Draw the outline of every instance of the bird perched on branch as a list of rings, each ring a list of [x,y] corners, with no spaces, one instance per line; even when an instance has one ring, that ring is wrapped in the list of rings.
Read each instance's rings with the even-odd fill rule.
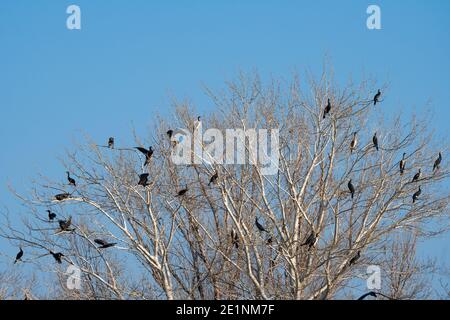
[[[418,172],[415,174],[412,180],[412,182],[415,182],[419,180],[421,175],[421,168],[419,168]]]
[[[193,128],[195,132],[201,125],[201,118],[202,117],[198,116],[196,122],[195,120]]]
[[[412,199],[413,197],[413,203],[415,203],[421,194],[422,190],[421,192],[421,186],[420,185],[418,191],[417,191],[414,193]]]
[[[379,150],[378,140],[376,131],[375,133],[372,140],[373,142],[373,144],[377,151]]]
[[[94,242],[99,245],[98,249],[106,249],[114,246],[118,243],[110,243],[104,240],[100,239],[95,239]]]
[[[317,235],[313,230],[311,233],[305,241],[301,246],[306,246],[307,244],[310,250],[315,244],[317,240]]]
[[[381,96],[381,91],[380,88],[376,94],[373,99],[374,105],[376,105],[378,103]]]
[[[20,251],[17,253],[16,258],[14,262],[14,264],[21,260],[21,257],[22,259],[24,253],[21,247],[20,246]]]
[[[68,220],[58,220],[59,226],[62,232],[67,231],[72,231],[75,229],[70,229],[70,228],[72,221],[72,217],[70,216]]]
[[[353,132],[353,138],[350,144],[350,148],[351,154],[352,154],[357,145],[358,141],[357,136],[357,132]]]
[[[215,183],[218,178],[218,172],[216,171],[212,177],[211,177],[209,182],[208,185],[209,186],[213,183]]]
[[[69,185],[71,185],[75,187],[76,187],[76,181],[72,178],[70,177],[70,173],[67,171],[66,170],[67,175],[67,179],[69,183]]]
[[[68,199],[71,195],[68,193],[61,193],[63,194],[58,194],[53,197],[58,201],[62,201]]]
[[[46,210],[47,214],[48,212],[48,217],[50,221],[53,221],[56,217],[57,215],[49,210]]]
[[[139,176],[139,180],[138,185],[142,185],[140,186],[146,187],[148,184],[148,180],[149,174],[147,173],[143,173],[145,174],[140,174]]]
[[[134,147],[138,150],[143,154],[144,154],[146,159],[145,160],[144,166],[147,166],[150,162],[150,160],[154,152],[152,146],[150,146],[148,150],[144,148],[140,147]]]
[[[114,137],[110,137],[108,141],[108,148],[113,149],[114,149],[115,140]]]
[[[232,243],[235,247],[237,249],[239,249],[239,237],[237,233],[233,228],[231,231],[231,235]]]
[[[64,254],[59,252],[57,253],[53,253],[55,252],[50,251],[50,253],[53,257],[57,263],[62,264],[62,257],[64,257]]]
[[[188,189],[187,184],[186,187],[183,189],[179,191],[178,190],[177,196],[183,196],[187,193]]]
[[[402,159],[399,164],[400,170],[400,175],[403,175],[405,169],[406,163],[405,156],[406,158],[406,153],[403,153],[403,155]]]
[[[331,111],[331,103],[329,98],[328,101],[328,102],[324,110],[323,117],[323,119],[325,119],[327,114]]]
[[[438,157],[435,161],[433,167],[433,171],[436,171],[434,170],[439,169],[440,163],[441,165],[442,157],[441,153],[440,151]]]
[[[361,253],[359,250],[354,257],[349,261],[349,266],[353,265],[360,259]]]
[[[260,232],[268,232],[260,223],[257,216],[256,218],[255,216],[255,224],[257,228]]]
[[[70,172],[68,171],[66,171],[67,175],[67,181],[69,181],[69,185],[76,187],[77,185],[75,181],[76,180],[70,177]]]
[[[352,179],[350,179],[348,183],[348,188],[351,194],[351,197],[353,200],[355,192],[355,188],[353,184],[352,183]]]
[[[377,296],[376,292],[372,291],[370,292],[369,292],[363,295],[359,298],[356,300],[364,300],[366,297],[371,296],[375,298],[377,298]]]

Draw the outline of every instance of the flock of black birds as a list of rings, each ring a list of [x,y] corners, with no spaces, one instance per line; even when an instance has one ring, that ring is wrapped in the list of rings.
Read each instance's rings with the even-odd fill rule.
[[[305,241],[300,246],[308,246],[308,249],[313,248],[317,242],[319,236],[316,232],[312,231]],[[353,132],[352,139],[350,143],[350,153],[352,154],[357,147],[358,141],[357,132]],[[347,185],[350,193],[351,199],[354,199],[356,193],[356,189],[351,178],[349,180]],[[403,175],[406,167],[406,153],[404,153],[399,163],[400,175]],[[349,260],[348,265],[349,266],[355,265],[361,257],[361,252],[359,249],[354,256]],[[323,112],[323,120],[332,111],[332,105],[329,98]],[[269,233],[256,216],[255,222],[255,226],[261,233],[264,232]],[[232,229],[231,236],[232,242],[238,249],[239,239],[236,232]],[[438,157],[435,161],[433,167],[433,172],[438,169],[442,161],[442,155],[440,151]],[[376,131],[372,138],[373,146],[378,152],[380,148]],[[381,94],[381,90],[378,90],[373,99],[373,104],[375,105],[380,102]],[[417,201],[422,191],[420,185],[417,191],[412,195],[413,203]],[[421,173],[420,167],[418,171],[413,177],[411,184],[420,181]],[[370,292],[360,298],[361,300],[370,295],[376,297],[375,292]],[[272,236],[266,243],[271,244],[272,242]]]
[[[148,166],[154,153],[153,147],[151,145],[148,149],[141,147],[135,147],[135,149],[142,153],[145,157],[144,167]],[[314,230],[300,246],[306,246],[310,249],[314,247],[317,242],[319,235]],[[71,228],[72,220],[70,216],[68,220],[58,220],[60,232],[72,232],[76,229]],[[105,249],[113,247],[118,243],[111,243],[101,239],[95,239],[94,242],[98,245],[97,249]],[[144,173],[139,175],[139,180],[138,185],[146,188],[149,184],[149,173]],[[238,249],[240,245],[238,232],[231,230],[231,235],[232,245]],[[357,132],[353,132],[353,136],[350,145],[350,152],[352,155],[358,144]],[[406,167],[406,153],[404,153],[399,163],[400,175],[403,175]],[[270,233],[260,222],[257,216],[255,219],[255,227],[262,233]],[[70,193],[65,192],[54,196],[56,201],[64,201],[71,197]],[[332,105],[329,98],[323,112],[323,120],[332,111]],[[54,258],[60,265],[65,254],[50,251],[50,253]],[[361,252],[359,249],[354,257],[351,258],[348,264],[350,266],[355,264],[361,258]],[[356,190],[351,178],[348,182],[348,189],[353,200]],[[442,156],[440,151],[438,157],[435,161],[433,167],[433,172],[438,169],[442,161]],[[184,188],[178,191],[175,197],[182,197],[186,195],[189,190],[187,184]],[[220,176],[216,170],[209,180],[208,186],[215,183]],[[379,152],[379,146],[377,134],[375,131],[372,140],[374,148]],[[77,187],[76,181],[70,176],[70,172],[66,171],[69,186]],[[373,99],[373,104],[375,105],[380,102],[381,94],[381,90],[378,90]],[[115,141],[114,137],[109,137],[107,147],[111,149],[115,149]],[[414,204],[421,194],[421,186],[419,185],[418,190],[412,195]],[[421,175],[421,167],[414,176],[411,183],[419,182]],[[377,297],[377,293],[372,291],[360,297],[358,300],[362,300],[369,296]],[[47,210],[49,221],[54,221],[57,215],[49,210]],[[24,254],[21,247],[14,262],[15,263],[21,260]],[[170,140],[174,133],[173,129],[165,132]],[[274,238],[270,237],[265,241],[268,245],[272,244]],[[201,121],[199,115],[196,126]]]
[[[350,153],[352,154],[356,148],[358,143],[357,132],[353,132],[353,136],[350,145]],[[406,167],[406,153],[403,153],[402,158],[399,163],[400,175],[403,175]],[[438,157],[435,161],[433,167],[433,172],[438,169],[440,165],[442,160],[442,155],[440,151]],[[379,152],[379,144],[378,140],[377,133],[375,132],[372,139],[373,147]],[[351,195],[352,200],[355,194],[355,187],[352,182],[351,178],[348,183],[348,188]],[[323,117],[325,120],[326,115],[330,113],[331,109],[331,103],[329,98],[327,104],[324,110]],[[422,191],[420,185],[417,191],[412,195],[413,203],[417,201]],[[373,99],[373,104],[375,105],[380,102],[381,90],[379,90],[376,94]],[[419,181],[421,174],[421,167],[418,171],[414,176],[412,180],[412,183]]]
[[[72,227],[72,217],[70,217],[66,220],[57,220],[59,227],[58,233],[69,232],[73,232],[76,230]],[[154,151],[152,145],[148,149],[141,147],[136,147],[134,148],[145,156],[144,168],[150,164]],[[97,249],[107,249],[116,246],[117,243],[113,242],[109,242],[102,239],[95,239],[94,242],[98,245]],[[149,184],[149,173],[144,173],[139,175],[138,185],[146,188]],[[57,194],[53,197],[56,201],[61,202],[71,198],[72,194],[67,192]],[[76,188],[77,186],[76,180],[72,177],[69,171],[66,171],[68,185]],[[55,253],[49,250],[49,252],[60,265],[62,263],[63,253]],[[46,210],[49,222],[54,222],[58,215],[50,210]],[[110,149],[115,149],[115,138],[110,136],[106,147]],[[189,189],[186,184],[186,187],[178,191],[175,197],[180,197],[185,196]],[[215,183],[219,177],[217,170],[209,181],[208,186]],[[19,252],[16,256],[14,263],[16,263],[21,260],[24,254],[24,252],[21,247]],[[175,132],[171,129],[166,132],[166,133],[170,140]],[[201,116],[197,117],[197,122],[200,122]],[[236,234],[235,240],[238,239]]]

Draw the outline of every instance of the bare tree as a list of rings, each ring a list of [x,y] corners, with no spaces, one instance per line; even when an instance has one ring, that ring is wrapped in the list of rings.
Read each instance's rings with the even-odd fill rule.
[[[24,278],[22,274],[19,271],[8,268],[4,272],[0,272],[0,300],[30,300],[34,299],[33,290],[37,280],[33,277],[29,278]]]
[[[444,157],[437,168],[432,169],[440,151],[445,158],[449,147],[442,142],[436,147],[426,117],[387,116],[383,109],[388,107],[383,86],[374,106],[374,97],[378,90],[372,82],[349,83],[342,88],[334,81],[332,72],[325,71],[318,80],[308,75],[304,82],[297,76],[288,84],[275,80],[264,86],[258,75],[241,75],[220,92],[206,91],[214,105],[214,112],[200,119],[189,102],[174,102],[175,116],[169,120],[159,119],[150,137],[143,143],[136,137],[135,146],[153,146],[151,154],[137,150],[133,146],[108,148],[91,141],[68,153],[63,165],[77,183],[53,181],[40,175],[27,195],[16,194],[27,209],[21,226],[14,226],[6,212],[0,234],[27,249],[27,261],[48,269],[50,263],[61,282],[60,297],[74,299],[324,299],[341,298],[357,275],[356,269],[376,262],[389,274],[390,294],[397,298],[426,297],[417,292],[422,287],[407,283],[415,280],[416,268],[401,265],[410,262],[416,247],[416,240],[448,230],[448,189],[443,187],[449,174],[448,163]],[[179,143],[172,134],[184,128],[192,132],[200,121],[204,129],[216,128],[225,133],[225,129],[279,129],[279,147],[269,152],[279,152],[278,170],[275,175],[264,175],[261,163],[228,164],[210,163],[194,151],[192,157],[203,159],[199,164],[176,165],[171,159]],[[70,293],[65,287],[67,265],[76,265],[82,270],[82,289]],[[414,234],[414,240],[403,245],[397,235],[404,232]],[[51,252],[64,254],[61,265],[52,258]],[[55,212],[58,217],[50,222],[45,209]],[[241,141],[247,153],[252,150],[245,136]],[[381,254],[388,244],[392,245],[394,254]],[[103,249],[96,240],[116,244]],[[428,226],[441,218],[440,230]],[[66,229],[64,223],[70,219],[71,224]],[[203,149],[210,143],[203,140]],[[140,174],[148,174],[141,181]],[[420,169],[421,175],[413,181]]]

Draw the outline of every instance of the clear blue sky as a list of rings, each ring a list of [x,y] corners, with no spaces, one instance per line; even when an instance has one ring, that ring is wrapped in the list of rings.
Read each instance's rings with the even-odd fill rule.
[[[144,133],[155,110],[164,114],[169,104],[168,96],[189,97],[198,104],[201,111],[208,112],[212,107],[202,93],[201,84],[205,83],[214,88],[220,87],[224,80],[235,76],[239,69],[248,70],[256,68],[264,75],[274,74],[287,77],[296,69],[310,68],[319,72],[326,54],[331,56],[335,71],[341,77],[368,75],[390,82],[389,107],[395,111],[397,106],[421,111],[424,104],[431,99],[436,116],[432,124],[441,139],[448,139],[449,104],[450,46],[450,1],[381,0],[309,1],[218,0],[214,1],[80,0],[65,1],[61,0],[1,0],[0,8],[0,205],[19,210],[15,201],[7,191],[6,185],[9,181],[20,190],[24,190],[28,179],[39,172],[55,177],[61,176],[61,167],[57,159],[83,131],[102,142],[111,135],[129,142],[132,123]],[[66,7],[71,4],[80,5],[82,13],[82,31],[69,31],[66,27]],[[371,4],[380,5],[382,12],[382,30],[372,32],[366,28],[366,8]],[[424,244],[422,250],[428,255],[450,256],[450,236]],[[10,254],[16,251],[0,240],[0,248]]]

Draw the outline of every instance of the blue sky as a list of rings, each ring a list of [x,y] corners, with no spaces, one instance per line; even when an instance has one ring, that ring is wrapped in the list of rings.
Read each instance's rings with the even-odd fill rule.
[[[130,141],[132,124],[143,134],[156,111],[166,115],[171,95],[189,98],[198,104],[200,111],[205,113],[214,110],[202,92],[202,83],[218,89],[225,80],[234,77],[240,69],[249,71],[256,68],[264,75],[290,76],[293,71],[308,68],[319,73],[326,55],[330,55],[338,77],[369,75],[390,83],[389,108],[421,111],[428,100],[436,116],[432,124],[439,139],[448,139],[450,52],[450,1],[381,0],[311,1],[239,0],[203,1],[91,0],[42,0],[38,1],[1,0],[0,8],[0,205],[18,211],[16,202],[6,188],[8,181],[20,191],[25,189],[28,179],[40,171],[54,177],[60,177],[62,168],[57,159],[84,132],[101,142],[111,135],[119,140]],[[431,256],[450,256],[450,235],[424,244],[422,251]],[[80,5],[82,14],[82,31],[71,31],[66,28],[66,8],[71,4]],[[367,30],[366,25],[366,8],[371,4],[380,5],[382,14],[382,30]],[[0,244],[10,255],[16,251],[0,240]]]

